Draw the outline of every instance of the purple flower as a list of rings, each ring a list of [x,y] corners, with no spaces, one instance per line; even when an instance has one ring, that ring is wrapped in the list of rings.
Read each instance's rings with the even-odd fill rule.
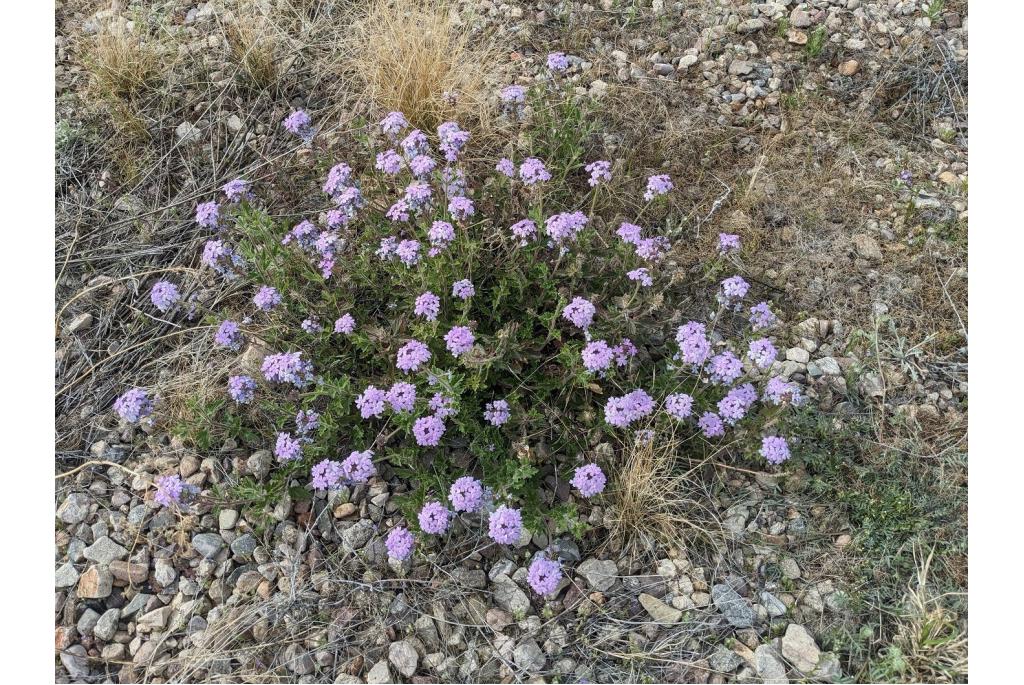
[[[134,388],[129,390],[116,399],[114,403],[114,409],[121,418],[129,423],[138,423],[152,414],[154,407],[147,391],[142,388]]]
[[[516,170],[512,161],[506,158],[501,158],[495,167],[495,170],[509,178],[514,178],[516,174]]]
[[[700,366],[706,361],[710,354],[711,346],[706,334],[704,325],[698,322],[691,321],[678,329],[676,340],[680,347],[681,358],[685,363],[695,366]]]
[[[537,233],[537,229],[536,225],[532,220],[524,219],[512,225],[510,229],[515,236],[521,240],[521,245],[526,245],[527,242],[535,237]]]
[[[428,238],[432,247],[431,257],[432,256],[449,245],[455,239],[455,230],[451,223],[443,221],[434,221],[431,226],[428,232]]]
[[[418,515],[418,519],[421,529],[428,534],[442,534],[447,530],[449,523],[449,511],[440,503],[436,501],[432,501],[425,504],[420,511]]]
[[[282,124],[287,131],[302,138],[307,143],[312,140],[314,133],[311,119],[307,113],[302,110],[298,110],[289,115],[282,123]]]
[[[426,206],[432,193],[428,183],[420,181],[416,181],[406,187],[404,199],[409,207],[417,211]]]
[[[767,338],[761,338],[750,342],[748,355],[752,362],[760,369],[767,369],[776,359],[778,353],[771,341]]]
[[[368,419],[372,417],[379,417],[384,413],[387,396],[386,392],[373,385],[369,385],[364,390],[357,398],[355,404],[360,410],[362,419]]]
[[[366,450],[364,451],[354,451],[342,462],[341,467],[345,478],[356,483],[366,482],[371,477],[375,474],[376,470],[372,460],[374,454],[372,450]]]
[[[382,132],[389,137],[394,138],[398,136],[404,129],[408,127],[408,122],[402,113],[397,111],[392,111],[379,123]]]
[[[458,196],[450,199],[448,209],[451,215],[457,220],[464,220],[475,214],[475,209],[473,203],[469,198],[462,196]]]
[[[647,201],[652,201],[655,197],[664,195],[674,188],[673,183],[668,175],[660,174],[662,175],[652,175],[647,180],[646,190],[643,197]]]
[[[278,432],[274,453],[278,460],[282,462],[292,461],[301,458],[302,444],[299,439],[286,432]]]
[[[500,98],[502,102],[502,108],[505,113],[510,116],[521,117],[525,115],[525,100],[526,90],[522,86],[516,85],[508,85],[500,91]]]
[[[264,285],[260,287],[253,299],[254,306],[263,311],[270,311],[282,302],[282,298],[279,292],[273,287]]]
[[[351,314],[347,313],[335,321],[334,328],[334,333],[350,334],[355,330],[356,323]]]
[[[496,542],[500,544],[511,544],[519,540],[522,530],[522,518],[520,510],[503,505],[493,511],[489,517],[489,535]]]
[[[221,275],[230,278],[235,276],[234,267],[244,266],[244,260],[228,244],[216,238],[205,243],[201,261],[204,265],[208,266]]]
[[[742,363],[731,351],[727,350],[711,358],[710,363],[710,377],[712,382],[718,384],[729,385],[742,375]]]
[[[721,291],[718,296],[721,303],[727,305],[735,301],[743,298],[749,290],[749,285],[742,277],[737,275],[726,279],[721,284]]]
[[[464,326],[454,326],[444,337],[447,348],[456,358],[472,349],[475,339],[471,330]]]
[[[225,320],[220,325],[214,337],[214,341],[216,345],[237,351],[241,348],[242,338],[241,332],[237,323],[230,320]]]
[[[589,498],[601,493],[605,487],[607,479],[601,468],[596,464],[591,463],[578,467],[575,471],[571,482],[574,487],[577,488],[584,497]]]
[[[638,281],[643,286],[648,287],[653,285],[653,280],[647,268],[640,267],[627,273],[627,277],[632,281]]]
[[[698,426],[702,431],[704,436],[708,438],[724,436],[724,425],[720,417],[716,414],[712,412],[705,412],[698,421]]]
[[[461,169],[447,165],[442,172],[442,189],[444,194],[450,197],[465,196],[467,187],[464,173]]]
[[[596,187],[603,181],[611,181],[612,177],[610,170],[612,164],[608,161],[602,160],[598,160],[586,165],[585,169],[590,175],[588,182],[591,187]]]
[[[800,405],[803,400],[799,388],[796,384],[787,382],[782,378],[777,376],[770,379],[765,387],[764,397],[768,401],[777,406],[782,404],[787,401],[796,406]]]
[[[319,490],[327,490],[335,487],[343,477],[343,472],[342,465],[336,461],[325,459],[312,467],[311,472],[311,484],[314,489]]]
[[[406,382],[396,382],[391,386],[386,395],[386,400],[391,406],[393,411],[398,412],[406,411],[411,412],[414,408],[416,397],[416,389],[413,384]]]
[[[422,154],[429,154],[429,144],[426,135],[421,131],[417,129],[411,132],[402,140],[401,145],[403,153],[409,160]]]
[[[484,418],[494,426],[500,426],[506,423],[510,419],[511,415],[509,404],[506,400],[495,400],[487,404],[484,413]]]
[[[470,136],[469,132],[461,130],[456,122],[444,122],[438,128],[438,135],[440,142],[440,147],[445,156],[448,161],[453,162],[457,160],[459,154],[463,147],[468,141]]]
[[[621,367],[626,366],[631,358],[636,355],[638,350],[629,338],[623,338],[618,345],[611,350],[615,356],[616,364]]]
[[[219,204],[215,201],[211,201],[197,205],[196,210],[195,220],[198,225],[205,228],[217,228],[219,221]],[[227,186],[225,186],[225,191],[227,190]]]
[[[519,172],[520,177],[525,184],[529,186],[552,179],[551,175],[541,160],[532,157],[527,159],[520,165]]]
[[[446,428],[444,422],[436,416],[426,416],[416,420],[413,427],[414,436],[418,445],[423,446],[435,446],[439,444],[440,440],[444,433]]]
[[[339,194],[350,185],[352,178],[352,170],[350,166],[344,163],[339,163],[329,170],[328,176],[322,189],[325,194],[333,197]]]
[[[375,168],[383,172],[388,175],[396,175],[401,171],[402,165],[402,159],[394,149],[389,149],[376,155]]]
[[[662,236],[657,237],[642,239],[635,245],[637,255],[646,261],[653,262],[661,259],[670,246],[668,239]]]
[[[427,346],[422,342],[415,340],[411,340],[398,350],[396,364],[399,369],[406,372],[414,371],[418,370],[421,365],[429,361],[431,354]]]
[[[162,506],[167,507],[180,504],[184,488],[184,484],[179,475],[167,475],[156,478],[156,492],[154,498],[155,501]]]
[[[176,285],[166,280],[161,280],[154,284],[150,296],[151,301],[156,308],[162,312],[166,312],[172,308],[180,299],[180,294]]]
[[[398,199],[389,209],[385,215],[392,221],[395,222],[409,221],[410,216],[408,212],[409,208],[408,202],[404,199]]]
[[[635,246],[639,244],[642,238],[642,229],[638,226],[634,224],[623,222],[617,230],[616,233],[622,241]]]
[[[414,536],[404,527],[393,528],[389,534],[385,543],[386,548],[390,557],[398,561],[402,561],[410,557],[413,551],[414,545]]]
[[[472,512],[477,510],[481,506],[483,498],[483,489],[481,483],[476,479],[470,476],[463,476],[456,480],[451,487],[448,498],[455,510],[463,512]]]
[[[665,402],[665,408],[667,413],[679,420],[683,420],[691,415],[694,401],[690,395],[683,393],[675,393],[666,397]]]
[[[549,237],[556,243],[560,243],[567,240],[575,240],[579,232],[585,227],[589,220],[582,212],[577,211],[570,213],[562,213],[551,216],[545,222],[545,230]]]
[[[581,353],[582,360],[586,369],[591,372],[596,372],[606,370],[611,366],[615,353],[605,340],[597,340],[588,343],[583,349]]]
[[[448,417],[457,415],[458,411],[455,407],[453,398],[447,396],[442,393],[435,393],[432,397],[428,404],[429,408],[438,418],[443,419]]]
[[[768,436],[763,438],[762,446],[759,452],[770,464],[778,465],[790,458],[790,451],[787,442],[784,438],[777,436]]]
[[[558,588],[563,576],[559,563],[539,555],[532,561],[527,574],[527,580],[532,589],[539,595],[547,595],[553,593]]]
[[[261,370],[267,380],[271,382],[289,383],[299,388],[306,387],[313,379],[313,368],[311,363],[301,358],[302,352],[289,352],[266,356],[261,364]]]
[[[611,425],[621,428],[629,426],[630,424],[651,414],[655,407],[653,399],[642,389],[637,389],[621,397],[612,397],[605,404],[605,421]]]
[[[294,241],[304,250],[311,250],[315,248],[316,241],[319,233],[314,224],[308,220],[303,220],[289,231],[284,237],[281,242],[283,245],[287,245]]]
[[[549,70],[555,73],[563,72],[567,70],[569,65],[568,60],[565,54],[561,52],[553,52],[548,54],[546,62]]]
[[[771,310],[767,302],[761,302],[751,307],[749,320],[754,331],[756,331],[771,327],[778,323],[778,318]]]
[[[720,253],[725,254],[729,252],[738,251],[740,248],[740,236],[735,234],[719,233],[718,249]]]
[[[426,291],[418,296],[415,301],[414,308],[414,312],[416,316],[420,316],[430,321],[436,321],[440,307],[440,301],[439,297],[430,291]]]
[[[462,300],[467,300],[475,294],[475,289],[473,283],[467,279],[463,279],[453,284],[452,295]]]
[[[240,404],[247,404],[252,400],[256,387],[256,383],[254,379],[245,375],[229,376],[228,383],[228,392],[231,398],[236,402]]]
[[[410,168],[414,176],[418,178],[423,178],[429,175],[435,169],[437,164],[435,160],[428,155],[421,154],[414,157],[410,162]]]
[[[313,410],[301,410],[297,413],[295,421],[297,432],[303,436],[307,436],[317,430],[319,426],[320,417],[319,413]]]
[[[562,317],[568,320],[581,330],[586,330],[592,323],[596,308],[591,302],[581,297],[575,297],[563,310]]]
[[[415,265],[419,260],[420,242],[415,240],[408,239],[400,241],[396,249],[395,254],[399,257],[400,261],[408,267]]]
[[[731,390],[718,404],[719,414],[728,425],[734,425],[744,417],[757,398],[757,393],[753,386],[749,383]]]

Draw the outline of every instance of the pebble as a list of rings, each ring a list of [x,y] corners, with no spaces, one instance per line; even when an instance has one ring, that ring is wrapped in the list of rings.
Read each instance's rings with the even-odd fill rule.
[[[195,535],[192,539],[192,546],[201,556],[208,559],[217,555],[225,547],[225,541],[220,535],[213,533],[202,533]]]
[[[712,587],[711,597],[716,607],[725,617],[730,624],[738,628],[748,628],[753,626],[756,620],[756,613],[748,601],[737,593],[735,589],[726,584],[718,584]]]
[[[577,575],[581,576],[586,580],[589,587],[600,592],[604,592],[610,589],[616,582],[618,575],[618,570],[614,561],[606,560],[598,560],[594,558],[590,558],[579,565],[576,570]]]
[[[812,673],[817,667],[821,657],[821,653],[815,640],[802,625],[790,624],[787,628],[786,632],[782,639],[782,655],[799,670],[806,674]]]
[[[675,623],[681,620],[683,612],[666,604],[653,596],[642,592],[639,596],[639,602],[651,617],[658,623]]]

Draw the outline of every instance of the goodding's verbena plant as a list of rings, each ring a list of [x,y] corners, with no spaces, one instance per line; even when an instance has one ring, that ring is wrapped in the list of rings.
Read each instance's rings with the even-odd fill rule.
[[[257,374],[239,369],[223,380],[222,421],[270,442],[285,478],[300,478],[314,492],[373,479],[385,463],[416,487],[404,501],[405,522],[389,531],[386,547],[396,561],[413,554],[416,535],[446,536],[455,517],[483,526],[495,544],[508,545],[552,522],[574,519],[573,503],[551,485],[567,481],[576,499],[599,496],[616,482],[616,456],[595,462],[595,445],[609,440],[628,448],[664,432],[693,437],[681,443],[691,450],[733,438],[737,452],[777,465],[790,456],[781,425],[786,407],[801,401],[797,387],[769,373],[777,355],[769,334],[777,321],[768,304],[751,301],[749,284],[738,274],[719,283],[715,309],[670,331],[651,298],[664,298],[665,258],[672,243],[642,221],[645,210],[674,190],[672,178],[662,173],[634,182],[642,212],[610,223],[593,211],[613,174],[609,161],[580,159],[583,145],[550,114],[578,111],[578,104],[558,86],[565,59],[556,54],[549,60],[552,82],[529,91],[517,85],[502,90],[508,127],[521,127],[520,149],[487,165],[494,170],[480,178],[465,161],[474,141],[456,122],[444,122],[434,133],[412,129],[401,112],[392,112],[360,136],[363,153],[324,169],[325,211],[285,226],[273,220],[244,180],[225,185],[223,199],[200,204],[195,220],[213,231],[202,261],[222,278],[246,277],[251,289],[244,307],[213,316],[218,354],[235,355],[246,346],[268,350]],[[556,561],[541,553],[530,567],[530,584],[540,595],[554,591],[562,577]],[[135,388],[115,405],[124,420],[139,421],[155,411],[145,392]],[[180,299],[176,285],[163,281],[154,285],[153,306],[172,314]],[[283,126],[309,142],[317,130],[305,112],[292,114]],[[736,265],[740,237],[722,234],[714,260]],[[160,504],[180,504],[182,483],[164,478],[157,484]],[[675,345],[652,344],[653,332],[675,338]]]

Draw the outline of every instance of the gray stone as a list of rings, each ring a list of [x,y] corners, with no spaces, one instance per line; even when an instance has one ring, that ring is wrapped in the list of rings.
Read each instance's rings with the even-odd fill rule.
[[[251,455],[246,462],[247,471],[256,478],[261,479],[265,478],[269,473],[273,466],[274,460],[272,453],[268,450],[259,450]]]
[[[114,636],[117,630],[118,624],[121,614],[121,610],[117,608],[111,608],[102,614],[94,627],[93,632],[94,636],[105,641],[110,641]]]
[[[833,357],[823,357],[815,361],[824,374],[834,376],[842,376],[842,370],[837,360]]]
[[[372,521],[364,519],[357,522],[352,526],[342,532],[342,539],[343,543],[348,549],[355,550],[363,548],[372,536],[374,529]]]
[[[62,664],[67,671],[72,680],[79,681],[83,680],[89,676],[89,672],[87,654],[85,647],[79,644],[75,644],[60,652],[60,659]]]
[[[709,658],[709,664],[712,670],[721,673],[730,673],[743,663],[743,658],[733,651],[727,648],[724,645],[718,644],[713,653]]]
[[[764,29],[765,25],[764,21],[758,18],[753,18],[741,22],[737,27],[737,31],[741,33],[753,33]]]
[[[166,625],[173,608],[168,605],[153,610],[139,617],[136,624],[137,629],[144,631],[149,630],[162,630]]]
[[[814,639],[803,626],[796,624],[790,624],[787,628],[786,632],[782,639],[782,653],[784,657],[803,673],[810,674],[817,668],[821,657],[821,652]]]
[[[406,640],[391,643],[388,652],[388,659],[402,675],[408,678],[414,674],[418,665],[419,657],[413,644]]]
[[[881,261],[883,255],[877,241],[872,237],[866,234],[855,234],[852,238],[856,254],[863,259],[874,262]]]
[[[80,575],[72,563],[68,562],[56,570],[55,575],[55,587],[60,588],[73,587],[78,581]]]
[[[233,554],[238,557],[244,559],[251,558],[258,544],[256,538],[249,532],[238,537],[231,543],[230,548]]]
[[[292,643],[287,648],[284,655],[286,664],[289,669],[298,676],[307,675],[315,671],[315,663],[309,651],[300,644]]]
[[[544,668],[546,660],[545,656],[540,647],[534,639],[530,638],[519,643],[513,650],[513,659],[516,665],[529,673],[537,672]]]
[[[777,617],[785,615],[787,611],[786,605],[779,599],[772,594],[766,591],[762,591],[759,596],[762,604],[770,617]]]
[[[154,578],[159,585],[166,588],[173,584],[178,575],[171,560],[164,558],[157,558],[154,564]]]
[[[65,329],[70,333],[76,333],[87,329],[91,327],[94,321],[94,317],[91,313],[85,312],[80,314],[73,319],[69,323]]]
[[[131,616],[145,608],[149,601],[154,596],[146,593],[140,593],[134,596],[122,610],[122,616],[126,617]]]
[[[227,127],[232,133],[236,133],[240,132],[243,128],[243,122],[237,115],[233,114],[226,119],[226,123]]]
[[[738,628],[749,628],[754,625],[756,618],[756,613],[750,603],[729,585],[719,584],[712,587],[712,599],[716,607],[725,617],[730,624]]]
[[[108,569],[96,566],[91,566],[80,576],[77,590],[79,598],[88,599],[101,599],[111,595],[113,578],[111,573]]]
[[[754,651],[754,665],[758,675],[764,683],[774,683],[785,684],[789,682],[786,673],[786,668],[782,663],[774,649],[770,645],[762,644]]]
[[[201,533],[196,535],[192,539],[192,545],[195,550],[205,558],[211,558],[216,556],[225,546],[225,541],[220,535],[212,533]]]
[[[798,564],[794,559],[788,557],[781,560],[779,565],[784,577],[788,579],[798,579],[801,575],[801,571]]]
[[[799,8],[795,8],[790,15],[790,25],[796,28],[807,28],[811,26],[812,21],[809,13]]]
[[[96,625],[100,618],[100,614],[91,608],[86,608],[80,617],[76,625],[77,630],[80,635],[86,636],[91,635]]]
[[[728,73],[731,75],[735,75],[740,76],[749,74],[753,69],[753,65],[751,62],[743,60],[734,60],[729,64]]]
[[[85,548],[83,553],[86,559],[93,561],[102,565],[109,565],[112,561],[124,558],[128,553],[126,549],[106,536],[102,536],[91,545]]]
[[[499,606],[513,614],[514,618],[524,616],[530,608],[530,602],[528,597],[511,578],[501,573],[494,581],[494,599]]]
[[[89,511],[90,498],[85,493],[71,493],[58,508],[55,515],[64,523],[74,525],[82,522],[87,518]]]
[[[370,670],[367,675],[366,682],[369,684],[384,684],[393,683],[394,681],[390,672],[387,661],[382,660],[376,663]]]
[[[618,570],[614,561],[589,558],[577,567],[576,573],[584,578],[592,589],[603,592],[611,588],[616,581],[618,574]]]
[[[643,593],[639,595],[639,602],[653,619],[659,623],[675,623],[681,620],[683,612],[668,605],[649,594]]]
[[[202,139],[202,132],[200,128],[191,122],[183,121],[175,129],[177,139],[180,145],[189,145],[197,143]]]
[[[787,350],[786,355],[786,359],[801,364],[807,364],[810,359],[810,355],[807,350],[799,347],[794,347]]]
[[[698,63],[699,61],[699,57],[695,55],[685,55],[680,58],[678,65],[678,70],[685,70]]]
[[[219,517],[219,526],[221,530],[233,530],[239,518],[239,513],[237,510],[229,509],[225,509],[220,512]]]

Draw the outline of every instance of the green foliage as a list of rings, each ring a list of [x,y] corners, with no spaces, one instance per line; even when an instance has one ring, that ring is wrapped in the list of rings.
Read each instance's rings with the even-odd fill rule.
[[[811,59],[817,58],[822,53],[828,38],[827,32],[825,26],[819,26],[809,34],[807,43],[805,47],[806,56]]]

